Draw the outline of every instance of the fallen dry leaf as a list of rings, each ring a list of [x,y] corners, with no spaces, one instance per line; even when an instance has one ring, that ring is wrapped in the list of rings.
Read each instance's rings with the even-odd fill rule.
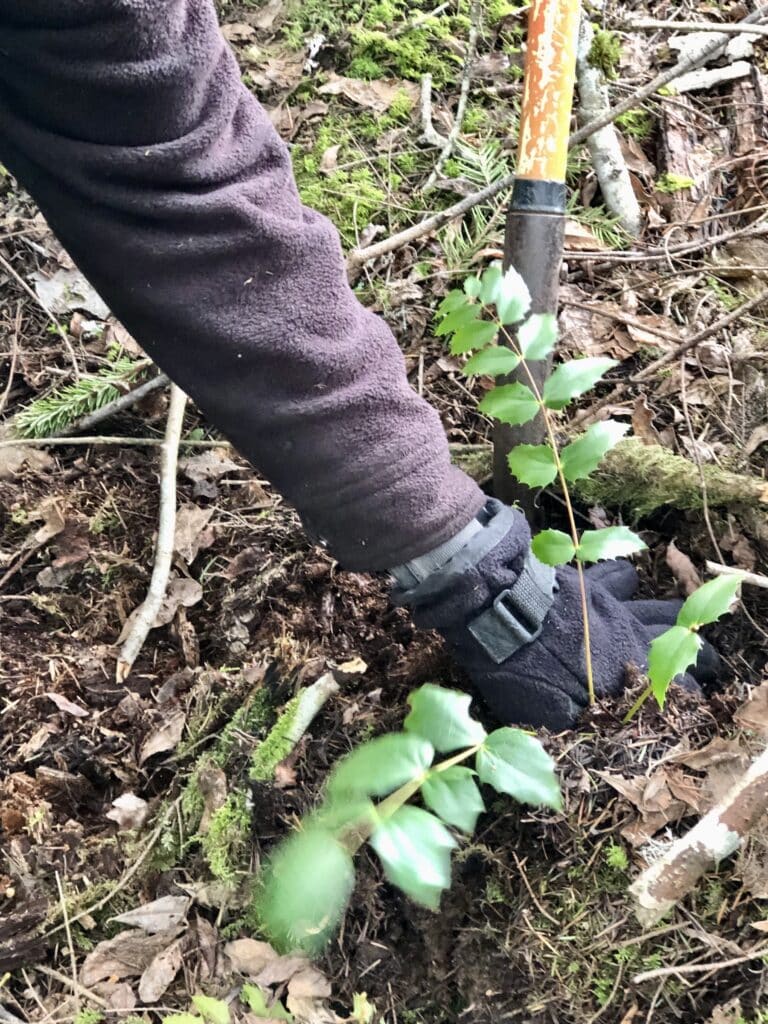
[[[566,250],[577,251],[605,251],[607,246],[598,239],[588,227],[572,219],[568,218],[565,225],[564,246]]]
[[[336,170],[338,163],[338,158],[341,147],[340,143],[325,149],[321,157],[318,168],[321,174],[329,174]]]
[[[50,468],[53,463],[52,457],[45,451],[30,446],[16,445],[10,445],[0,448],[0,480],[13,478],[25,466],[29,467],[33,472],[41,472]],[[1,434],[0,439],[4,440]]]
[[[221,26],[221,34],[228,42],[246,42],[252,39],[256,34],[256,30],[253,25],[241,22],[227,23]]]
[[[687,597],[697,590],[702,584],[701,578],[689,556],[679,550],[671,540],[666,549],[665,559],[682,593]]]
[[[57,315],[62,315],[75,310],[82,310],[98,320],[106,320],[110,313],[109,308],[79,270],[60,269],[50,278],[38,271],[33,272],[31,276],[37,297],[46,310]]]
[[[741,728],[763,735],[768,735],[768,681],[765,681],[753,691],[748,701],[743,704],[734,714],[734,721]]]
[[[271,28],[279,15],[283,12],[284,0],[267,0],[254,14],[250,15],[250,19],[254,26],[260,30],[265,31]]]
[[[257,977],[268,964],[279,958],[279,954],[267,943],[250,938],[241,938],[229,942],[225,945],[224,950],[232,965],[233,970],[248,977]]]
[[[390,81],[381,79],[370,81],[345,77],[329,72],[325,83],[318,88],[318,93],[324,95],[341,95],[353,102],[381,114],[387,111],[396,97],[404,92],[416,106],[419,98],[419,88],[416,83],[401,81]]]
[[[637,396],[634,403],[632,414],[632,428],[634,435],[647,445],[659,445],[663,443],[660,435],[653,422],[653,412],[648,404],[645,395]]]
[[[69,700],[65,697],[54,692],[48,691],[44,695],[55,704],[60,711],[78,718],[88,717],[90,712]]]
[[[183,964],[185,944],[185,936],[176,940],[154,957],[141,976],[138,990],[140,1000],[144,1003],[153,1003],[159,1000],[174,980]]]
[[[117,823],[119,828],[123,830],[128,830],[140,828],[146,820],[149,812],[149,806],[146,801],[132,793],[124,793],[112,802],[112,809],[106,813],[105,817]]]
[[[754,429],[751,433],[746,443],[745,450],[745,454],[752,455],[762,445],[768,442],[768,424],[762,424]]]
[[[166,948],[176,937],[177,933],[160,933],[151,936],[139,931],[132,930],[121,933],[112,939],[101,942],[87,955],[81,969],[80,982],[87,988],[103,980],[111,978],[117,980],[128,977],[141,976],[155,957]]]
[[[93,986],[92,991],[106,1001],[110,1009],[117,1011],[129,1012],[137,1006],[137,1000],[131,985],[126,982],[117,982],[105,981]]]
[[[219,449],[211,449],[199,454],[180,461],[180,467],[185,476],[194,483],[193,494],[196,497],[216,498],[219,494],[215,482],[227,473],[240,471],[241,467],[229,458]]]
[[[142,745],[139,758],[139,764],[143,765],[151,756],[174,749],[182,736],[186,720],[184,710],[176,709],[164,715],[161,725],[147,736]]]
[[[192,504],[185,504],[180,507],[177,514],[174,538],[174,549],[185,561],[188,565],[193,562],[199,551],[210,546],[214,540],[213,532],[206,529],[214,511],[213,507],[204,509]]]
[[[132,927],[141,929],[149,934],[154,934],[175,929],[183,922],[190,903],[189,897],[168,895],[116,916],[112,920]]]

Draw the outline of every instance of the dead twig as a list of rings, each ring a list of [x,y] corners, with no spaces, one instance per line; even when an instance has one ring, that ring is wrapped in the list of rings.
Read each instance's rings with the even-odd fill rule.
[[[709,574],[717,576],[722,575],[738,575],[741,579],[743,583],[765,589],[768,589],[768,576],[747,572],[736,567],[726,565],[707,560],[705,563],[706,570]]]
[[[421,78],[421,115],[422,133],[420,141],[427,145],[439,148],[445,146],[447,142],[446,138],[438,133],[434,127],[432,116],[432,75],[426,72]]]
[[[78,983],[77,981],[70,978],[58,971],[42,964],[36,964],[32,969],[37,972],[41,973],[59,982],[72,990],[76,997],[83,997],[101,1008],[111,1010],[111,1005],[104,999]]]
[[[464,118],[469,95],[472,68],[476,57],[481,13],[481,5],[479,0],[472,0],[470,11],[470,27],[468,36],[467,51],[462,76],[459,98],[453,125],[433,170],[424,186],[424,191],[432,188],[441,173],[442,169],[452,153],[459,137]]]
[[[60,431],[59,436],[62,437],[83,432],[88,430],[134,405],[149,394],[168,383],[170,378],[161,373],[122,395],[90,414],[82,417]]]
[[[693,829],[672,844],[665,854],[646,868],[631,886],[629,890],[635,901],[635,914],[643,926],[653,925],[679,901],[693,889],[701,877],[716,864],[736,852],[751,828],[768,809],[768,748],[754,760],[745,774],[733,785],[724,798],[703,817]]]
[[[116,669],[116,679],[119,684],[126,679],[153,625],[165,595],[172,562],[176,517],[176,480],[179,445],[187,397],[176,385],[172,385],[165,438],[161,447],[160,496],[159,522],[154,565],[147,596],[137,612],[130,631],[120,651]]]
[[[135,437],[116,435],[95,435],[77,437],[61,436],[46,438],[21,438],[0,440],[0,449],[12,447],[82,446],[97,445],[112,445],[142,447],[162,447],[165,442],[162,438]],[[179,441],[179,448],[233,448],[232,444],[225,440],[183,439]]]
[[[0,414],[2,414],[10,394],[14,378],[16,365],[18,354],[18,339],[21,327],[21,303],[17,307],[13,333],[11,337],[11,343],[10,364],[7,383],[3,393],[0,397]]]
[[[726,960],[699,964],[691,964],[658,968],[637,974],[632,979],[633,984],[639,984],[645,981],[677,975],[682,975],[715,972],[745,963],[751,960],[765,956],[768,951],[768,942],[763,942],[748,954]]]
[[[667,29],[675,31],[690,32],[701,31],[733,34],[741,33],[768,36],[768,25],[746,25],[740,22],[732,24],[724,23],[688,21],[660,20],[649,18],[642,18],[629,21],[623,24],[622,28],[629,30],[660,30]]]

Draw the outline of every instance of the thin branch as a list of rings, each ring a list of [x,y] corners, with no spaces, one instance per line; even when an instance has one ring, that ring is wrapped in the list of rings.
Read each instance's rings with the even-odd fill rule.
[[[126,679],[154,623],[165,596],[172,561],[176,519],[176,478],[180,438],[187,399],[185,394],[176,386],[172,384],[165,438],[161,447],[160,502],[159,523],[153,571],[146,598],[137,611],[130,631],[120,651],[116,669],[116,679],[119,684]]]
[[[708,560],[705,563],[706,571],[712,575],[718,576],[727,575],[738,575],[744,584],[752,585],[764,589],[768,589],[768,576],[747,572],[736,567],[729,566]]]
[[[168,383],[169,379],[165,374],[160,373],[137,387],[123,394],[92,413],[78,419],[60,431],[58,436],[62,437],[87,431],[115,415],[129,408],[154,391]]]
[[[768,36],[768,25],[746,25],[742,23],[728,24],[709,22],[662,20],[647,18],[641,18],[624,23],[621,27],[630,30],[649,30],[666,29],[685,32],[712,32],[733,34],[740,33]]]
[[[420,141],[427,145],[439,148],[444,146],[447,140],[434,128],[432,116],[432,77],[431,73],[425,73],[421,80],[421,115],[422,133]]]
[[[715,972],[745,963],[758,958],[764,957],[768,951],[768,942],[763,942],[751,952],[742,956],[720,961],[706,963],[671,966],[654,969],[639,973],[632,978],[632,984],[639,984],[645,981],[677,975],[684,975],[700,973]]]
[[[73,437],[61,436],[46,438],[17,438],[9,440],[0,440],[0,449],[14,447],[82,446],[97,445],[110,445],[142,447],[162,447],[165,441],[161,438],[135,437],[116,435],[94,435]],[[178,442],[181,448],[211,448],[216,447],[233,448],[232,444],[226,440],[182,439]]]
[[[19,303],[17,307],[13,332],[11,338],[11,343],[10,364],[7,383],[3,393],[0,397],[0,414],[2,414],[8,399],[13,383],[19,347],[18,340],[21,327],[21,304]]]
[[[58,320],[29,285],[19,274],[8,260],[0,254],[0,264],[14,279],[33,301],[44,313],[61,338],[72,364],[74,378],[78,380],[80,376],[76,355],[66,332]]]
[[[467,51],[463,71],[459,98],[453,125],[433,170],[424,186],[425,191],[433,187],[445,164],[451,155],[459,137],[464,119],[470,88],[472,70],[477,52],[477,42],[479,34],[479,26],[481,14],[481,5],[479,0],[472,0],[470,12],[470,27],[468,36]]]

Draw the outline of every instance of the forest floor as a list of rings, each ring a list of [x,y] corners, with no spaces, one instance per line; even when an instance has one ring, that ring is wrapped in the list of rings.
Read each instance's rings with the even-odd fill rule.
[[[736,858],[710,874],[661,926],[646,932],[635,921],[627,888],[658,843],[687,830],[742,770],[768,727],[766,591],[745,586],[741,609],[711,632],[728,668],[725,683],[701,702],[674,690],[664,713],[649,705],[627,726],[621,720],[636,693],[594,710],[575,732],[541,737],[556,762],[566,800],[563,813],[533,811],[497,797],[455,858],[454,882],[437,915],[418,908],[383,880],[374,856],[361,852],[356,889],[341,932],[311,971],[294,957],[249,964],[254,948],[226,944],[258,934],[251,884],[264,857],[316,800],[332,764],[358,742],[401,725],[409,691],[426,682],[466,686],[434,636],[417,634],[404,612],[388,605],[386,580],[346,572],[306,539],[292,510],[229,449],[190,406],[184,428],[174,571],[164,626],[154,629],[126,682],[115,684],[115,644],[130,613],[143,599],[152,566],[159,497],[157,447],[108,444],[0,447],[0,1022],[160,1021],[189,1010],[196,992],[227,1002],[233,1022],[266,1019],[239,998],[245,976],[277,999],[270,1016],[303,1024],[489,1024],[505,1020],[545,1024],[758,1024],[768,1019],[768,833],[764,821]],[[768,288],[768,125],[765,39],[754,44],[743,77],[704,90],[649,100],[620,119],[623,146],[646,221],[641,239],[631,242],[606,212],[585,150],[573,151],[560,320],[562,353],[614,356],[621,363],[574,414],[585,424],[603,397],[650,450],[685,456],[694,468],[718,467],[764,480],[768,427],[766,299],[741,315],[738,308]],[[468,2],[270,0],[221,7],[226,36],[292,152],[302,197],[335,220],[349,249],[383,239],[512,171],[522,80],[523,4],[489,0],[483,7],[476,55],[467,64]],[[85,373],[139,380],[149,372],[135,343],[88,291],[28,197],[6,176],[0,185],[0,436],[24,409],[29,430],[57,433],[67,409],[34,405]],[[438,409],[453,445],[488,442],[492,424],[475,408],[489,380],[466,381],[434,332],[436,304],[456,280],[501,255],[506,191],[461,219],[359,269],[355,285],[362,301],[386,317],[402,346],[412,382]],[[578,507],[583,522],[635,525],[649,547],[638,563],[645,596],[686,594],[711,560],[759,573],[768,565],[766,507],[672,486],[654,498],[652,477],[620,484]],[[602,51],[614,99],[625,98],[675,59],[669,29],[632,30],[642,5],[612,2],[603,9]],[[292,753],[265,779],[253,778],[253,757],[293,694],[332,669],[341,684]],[[466,65],[470,95],[458,146],[427,190],[439,151],[425,142],[420,82],[432,75],[432,126],[445,137],[450,130]],[[94,432],[157,441],[163,434],[168,395],[160,388]],[[655,3],[652,16],[739,19],[751,8],[742,3],[706,4],[687,16],[677,4]],[[710,336],[639,384],[632,376],[707,327]],[[541,507],[553,523],[562,516],[556,495],[543,494]]]

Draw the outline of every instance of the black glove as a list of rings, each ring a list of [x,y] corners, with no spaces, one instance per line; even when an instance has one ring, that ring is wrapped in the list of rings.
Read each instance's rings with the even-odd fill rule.
[[[581,602],[577,570],[566,566],[555,570],[540,563],[530,552],[530,531],[522,514],[492,499],[485,507],[483,527],[446,564],[412,587],[403,586],[404,576],[398,571],[399,586],[393,593],[394,602],[410,606],[416,625],[440,631],[494,714],[503,722],[517,722],[559,730],[573,726],[588,704]],[[629,663],[645,670],[650,642],[676,622],[680,601],[630,600],[639,585],[636,571],[628,561],[614,560],[597,564],[586,571],[593,670],[597,697],[621,692]],[[693,691],[717,677],[719,659],[712,648],[705,643],[696,666],[675,682]]]

